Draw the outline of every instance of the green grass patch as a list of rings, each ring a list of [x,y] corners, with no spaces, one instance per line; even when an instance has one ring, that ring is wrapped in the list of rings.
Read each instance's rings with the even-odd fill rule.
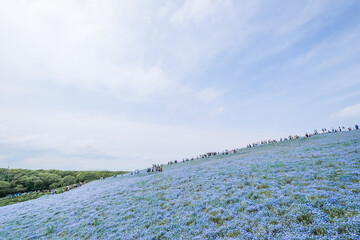
[[[17,197],[9,198],[0,198],[0,207],[3,206],[14,204],[30,200],[36,199],[42,196],[49,194],[50,193],[46,193],[41,192],[37,193],[33,193],[28,195],[22,195]]]
[[[297,218],[296,218],[298,222],[303,224],[305,225],[312,224],[313,222],[313,215],[309,212],[305,212],[307,213],[303,213],[297,216]]]

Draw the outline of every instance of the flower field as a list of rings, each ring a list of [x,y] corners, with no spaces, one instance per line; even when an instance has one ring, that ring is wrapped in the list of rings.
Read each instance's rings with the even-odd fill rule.
[[[352,131],[324,134],[315,136],[243,149],[232,155],[218,155],[211,158],[164,166],[163,173],[147,173],[143,170],[137,175],[126,174],[121,176],[92,182],[72,191],[61,194],[45,196],[37,199],[0,208],[0,239],[360,239],[360,131]]]

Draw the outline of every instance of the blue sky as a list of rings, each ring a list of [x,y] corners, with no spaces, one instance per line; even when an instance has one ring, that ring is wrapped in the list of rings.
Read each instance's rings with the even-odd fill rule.
[[[246,146],[248,142],[299,134],[324,127],[353,126],[360,123],[360,1],[216,1],[204,0],[182,1],[132,1],[1,1],[0,17],[0,167],[59,169],[120,169],[131,170],[207,152]]]

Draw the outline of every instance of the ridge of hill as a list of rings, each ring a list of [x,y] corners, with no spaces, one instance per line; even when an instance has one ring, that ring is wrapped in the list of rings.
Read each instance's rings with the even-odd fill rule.
[[[126,174],[117,177],[92,182],[78,189],[58,195],[42,197],[38,199],[12,205],[0,207],[0,239],[149,239],[360,239],[360,131],[352,131],[324,134],[283,142],[273,143],[248,149],[241,149],[234,155],[220,155],[210,158],[164,166],[163,173],[147,173],[143,170],[137,175]]]

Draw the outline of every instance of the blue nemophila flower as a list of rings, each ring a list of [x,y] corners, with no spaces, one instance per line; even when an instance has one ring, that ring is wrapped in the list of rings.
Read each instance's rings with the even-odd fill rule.
[[[65,239],[157,239],[307,239],[359,239],[360,230],[360,191],[358,177],[358,154],[354,151],[359,147],[357,131],[344,133],[323,135],[318,138],[308,138],[300,141],[296,140],[262,146],[233,155],[213,157],[206,160],[192,161],[164,167],[164,172],[157,174],[146,174],[143,170],[136,176],[129,175],[92,182],[70,192],[52,196],[45,196],[38,199],[0,208],[0,239]],[[337,143],[342,141],[351,142],[355,145],[346,146]],[[326,146],[337,146],[328,150]]]

